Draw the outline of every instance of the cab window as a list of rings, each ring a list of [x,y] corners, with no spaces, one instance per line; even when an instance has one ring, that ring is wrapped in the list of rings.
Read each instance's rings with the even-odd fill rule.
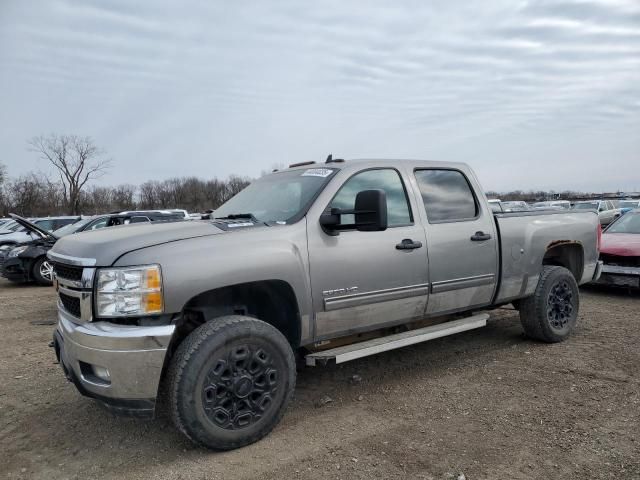
[[[429,223],[438,223],[468,220],[476,218],[479,212],[479,207],[470,185],[463,173],[457,170],[435,169],[415,170],[415,175],[423,201]]]
[[[360,172],[348,179],[338,192],[330,204],[329,208],[354,209],[356,195],[362,190],[380,189],[386,192],[388,227],[407,225],[412,223],[412,218],[405,189],[399,174],[395,169],[373,169]],[[355,222],[354,215],[341,215],[341,224],[347,225]]]

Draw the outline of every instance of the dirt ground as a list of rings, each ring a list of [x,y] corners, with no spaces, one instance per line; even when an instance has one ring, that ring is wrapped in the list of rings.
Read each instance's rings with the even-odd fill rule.
[[[49,343],[55,316],[53,289],[12,285],[0,279],[0,332],[3,354],[0,363],[0,477],[15,479],[89,478],[176,479],[388,478],[445,479],[465,475],[467,479],[592,478],[640,479],[640,294],[583,289],[580,321],[574,336],[564,344],[546,345],[524,339],[516,311],[504,309],[493,312],[488,327],[337,366],[310,368],[299,373],[295,397],[282,422],[270,436],[254,445],[233,452],[215,453],[194,447],[180,435],[166,419],[147,421],[114,417],[91,400],[81,396],[65,381]],[[315,404],[326,395],[333,401],[319,408]],[[354,374],[363,378],[358,384],[349,381]]]

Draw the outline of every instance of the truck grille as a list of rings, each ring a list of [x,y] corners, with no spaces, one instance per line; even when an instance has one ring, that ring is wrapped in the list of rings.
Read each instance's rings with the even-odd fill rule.
[[[617,266],[624,267],[640,267],[640,257],[636,256],[625,256],[606,254],[601,254],[600,259],[607,265]]]
[[[59,291],[59,298],[65,310],[77,318],[81,318],[81,312],[80,299],[76,297],[69,296]]]
[[[82,279],[83,269],[82,267],[71,266],[58,263],[54,263],[54,271],[57,277],[69,280],[75,281],[79,281]]]

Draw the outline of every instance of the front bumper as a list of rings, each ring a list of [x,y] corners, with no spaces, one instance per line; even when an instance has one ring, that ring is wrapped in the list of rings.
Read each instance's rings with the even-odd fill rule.
[[[119,325],[101,321],[78,324],[74,322],[72,317],[63,310],[58,310],[58,323],[54,336],[54,345],[58,359],[68,379],[73,382],[81,394],[98,400],[109,409],[117,413],[141,417],[150,417],[154,416],[158,388],[168,347],[175,328],[174,325],[144,327]],[[103,371],[108,370],[108,377],[95,373]]]
[[[24,265],[21,259],[17,257],[7,258],[5,257],[4,261],[2,261],[0,268],[0,273],[3,277],[15,282],[24,282],[29,280],[29,275],[25,270]]]
[[[604,264],[602,268],[602,273],[600,277],[597,281],[598,284],[602,284],[625,287],[640,288],[640,267],[630,267]]]

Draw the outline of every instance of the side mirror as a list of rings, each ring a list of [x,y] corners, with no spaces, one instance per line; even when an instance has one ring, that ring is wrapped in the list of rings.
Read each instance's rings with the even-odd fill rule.
[[[382,189],[362,190],[356,196],[354,210],[344,210],[333,208],[330,212],[322,214],[320,218],[320,223],[325,231],[331,235],[337,235],[340,230],[354,229],[360,231],[382,231],[387,229],[387,210],[386,193]],[[341,224],[341,215],[354,215],[354,224]]]
[[[380,189],[373,189],[359,192],[356,197],[355,204],[355,225],[357,230],[362,231],[382,231],[387,229],[387,204],[385,191]]]

